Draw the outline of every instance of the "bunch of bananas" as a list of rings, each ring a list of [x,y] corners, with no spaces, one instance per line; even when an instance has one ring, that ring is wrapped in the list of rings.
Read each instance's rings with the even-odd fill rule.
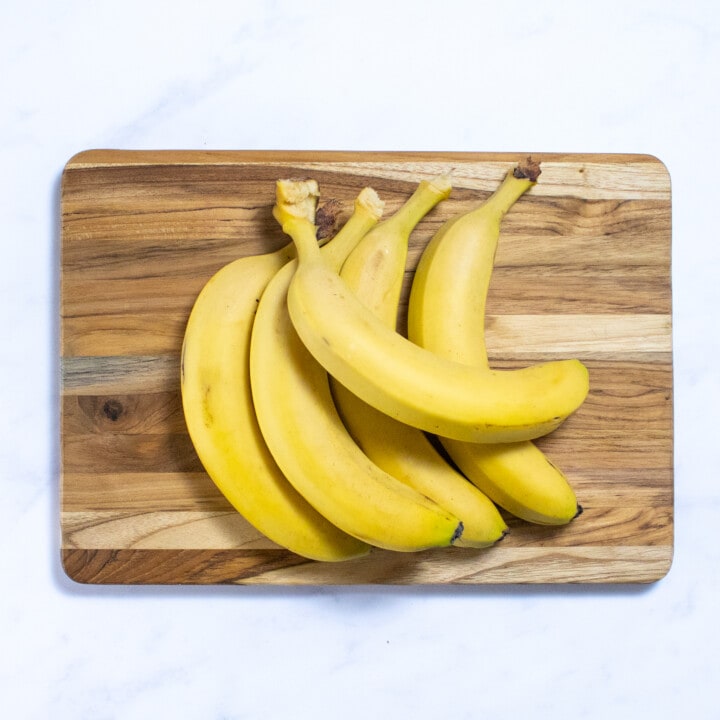
[[[448,175],[421,181],[401,209],[383,221],[384,204],[372,188],[364,188],[355,199],[352,213],[328,242],[318,241],[334,217],[327,207],[318,209],[319,188],[316,180],[278,180],[273,215],[292,242],[274,253],[244,257],[225,266],[212,277],[199,294],[189,318],[182,349],[181,386],[184,413],[190,437],[207,472],[232,505],[263,534],[285,548],[313,560],[338,561],[365,555],[372,547],[407,552],[450,546],[489,548],[508,532],[499,508],[532,523],[563,525],[581,511],[569,482],[531,440],[553,431],[582,404],[588,393],[588,370],[577,359],[548,362],[514,370],[490,369],[484,342],[485,305],[502,219],[518,198],[538,180],[539,166],[529,158],[510,171],[490,198],[444,224],[423,251],[410,291],[407,337],[395,329],[410,235],[422,218],[452,191]]]

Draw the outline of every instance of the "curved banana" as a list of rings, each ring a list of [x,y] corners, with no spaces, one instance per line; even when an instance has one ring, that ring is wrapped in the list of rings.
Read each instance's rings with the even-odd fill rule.
[[[276,543],[302,556],[316,560],[337,561],[365,555],[371,547],[338,529],[317,512],[293,487],[282,474],[265,444],[256,421],[251,395],[249,375],[249,348],[252,326],[258,299],[269,281],[295,254],[291,244],[275,252],[241,258],[223,267],[207,282],[194,303],[185,332],[181,359],[181,390],[184,415],[191,440],[204,467],[218,488],[234,507],[257,529]]]
[[[488,548],[507,533],[507,526],[493,503],[444,459],[422,431],[400,422],[370,406],[331,377],[333,396],[340,415],[353,438],[372,461],[389,474],[430,498],[463,520],[463,534],[455,544],[462,547]],[[383,221],[365,235],[343,264],[341,275],[358,298],[390,327],[395,327],[399,300],[405,268],[408,242],[411,231],[427,212],[450,193],[451,187],[448,177],[442,176],[432,182],[422,181],[411,197],[391,218]]]
[[[327,372],[372,406],[406,423],[432,433],[474,442],[507,442],[534,438],[549,433],[582,404],[588,392],[588,370],[577,360],[556,361],[517,370],[486,370],[450,361],[413,343],[386,325],[363,304],[327,262],[308,232],[292,236],[298,251],[298,266],[289,288],[287,301],[292,323],[306,347]]]
[[[528,160],[509,173],[494,194],[476,208],[445,223],[431,240],[422,254],[412,283],[408,313],[408,335],[411,340],[439,355],[454,361],[487,368],[488,361],[485,343],[485,306],[503,217],[521,195],[534,184],[539,173],[538,165]],[[499,505],[518,517],[539,524],[565,524],[575,517],[579,510],[575,494],[566,478],[531,441],[493,445],[470,443],[440,437],[441,442],[453,460],[468,478]]]
[[[488,368],[488,361],[485,343],[485,307],[499,238],[501,222],[508,211],[525,192],[535,184],[540,172],[539,165],[526,163],[507,173],[501,184],[491,196],[475,207],[445,222],[438,230],[423,250],[414,274],[410,290],[408,310],[408,337],[417,344],[455,362]]]
[[[451,545],[462,533],[462,523],[425,497],[391,477],[371,462],[349,435],[335,409],[326,372],[308,352],[294,330],[287,311],[286,297],[296,266],[294,262],[279,271],[267,286],[259,304],[251,342],[251,382],[257,417],[268,446],[287,477],[311,504],[345,531],[373,545],[397,551],[412,551]],[[357,210],[323,251],[338,268],[349,251],[377,220],[376,207],[366,213]],[[301,234],[307,243],[316,232],[309,220],[290,216],[280,209],[276,214],[285,231],[294,238]]]

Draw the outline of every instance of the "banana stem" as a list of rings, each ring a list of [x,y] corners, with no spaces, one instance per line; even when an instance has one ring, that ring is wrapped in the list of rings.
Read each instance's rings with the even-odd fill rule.
[[[413,229],[423,217],[441,201],[448,197],[452,188],[449,176],[444,175],[438,177],[431,181],[424,180],[419,183],[417,188],[402,206],[389,218],[382,223],[385,228],[392,228],[392,231],[405,236],[409,236]]]
[[[320,255],[320,247],[317,242],[315,225],[305,218],[290,218],[281,223],[283,231],[293,240],[299,262],[311,261]]]
[[[367,233],[377,222],[382,215],[384,204],[372,188],[364,188],[355,200],[353,213],[334,237],[331,242],[322,248],[322,256],[335,272],[339,272],[342,263],[359,239]],[[308,218],[289,215],[276,205],[274,209],[274,215],[281,224],[284,232],[291,237],[295,246],[299,263],[318,259],[321,249],[317,242],[316,227]]]
[[[527,160],[518,164],[518,166],[508,173],[499,187],[478,209],[501,220],[513,205],[531,186],[535,184],[540,173],[540,164],[527,157]]]
[[[364,188],[354,202],[354,212],[338,232],[333,241],[323,248],[322,253],[325,259],[335,271],[339,273],[343,262],[362,237],[377,223],[383,212],[384,204],[372,188]]]

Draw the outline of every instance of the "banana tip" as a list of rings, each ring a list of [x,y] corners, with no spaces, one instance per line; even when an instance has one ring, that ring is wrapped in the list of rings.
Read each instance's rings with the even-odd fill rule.
[[[456,543],[461,537],[463,533],[464,529],[464,525],[462,521],[460,521],[457,526],[453,535],[450,541],[451,545]]]

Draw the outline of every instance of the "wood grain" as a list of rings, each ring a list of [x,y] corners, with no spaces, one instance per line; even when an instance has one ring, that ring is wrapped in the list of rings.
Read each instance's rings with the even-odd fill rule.
[[[273,250],[287,243],[271,215],[275,179],[310,175],[319,181],[323,197],[350,202],[364,185],[372,185],[386,201],[386,215],[399,208],[420,179],[452,170],[452,196],[429,214],[412,235],[399,327],[403,324],[413,269],[426,242],[444,220],[485,198],[523,154],[427,153],[128,151],[96,150],[74,156],[63,171],[61,200],[61,498],[62,562],[70,578],[84,583],[399,584],[590,583],[643,583],[658,580],[669,570],[673,549],[673,457],[670,180],[661,161],[646,155],[536,154],[544,170],[537,185],[516,204],[504,221],[488,305],[488,350],[493,365],[506,368],[558,357],[579,357],[590,369],[591,391],[586,404],[557,431],[537,444],[569,475],[585,511],[566,528],[541,528],[507,516],[512,533],[489,551],[451,549],[408,555],[375,550],[366,558],[338,564],[311,563],[271,543],[233,510],[202,469],[185,429],[179,393],[179,356],[185,324],[196,295],[215,270],[239,256]]]

